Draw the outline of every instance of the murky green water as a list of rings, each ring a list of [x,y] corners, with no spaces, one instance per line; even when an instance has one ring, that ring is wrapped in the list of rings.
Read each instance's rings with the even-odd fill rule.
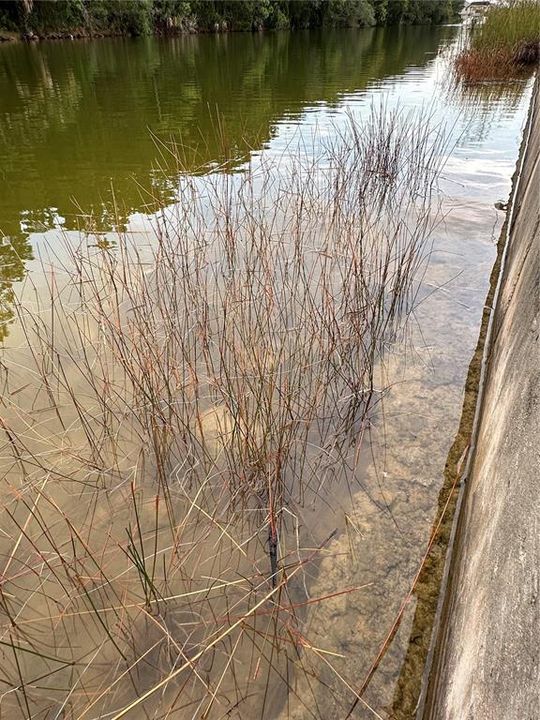
[[[152,201],[144,194],[150,190],[161,199],[174,198],[176,168],[165,148],[171,141],[185,146],[188,170],[226,162],[237,167],[251,152],[267,145],[285,120],[297,122],[306,111],[313,112],[319,107],[337,108],[344,93],[357,93],[412,66],[423,66],[450,30],[409,29],[405,32],[379,31],[255,35],[193,36],[163,41],[152,39],[9,46],[0,48],[0,147],[1,179],[9,190],[1,192],[0,207],[2,231],[8,234],[19,228],[22,213],[32,224],[49,227],[60,214],[68,227],[75,227],[77,214],[110,202],[112,183],[119,199],[122,218],[136,211],[152,210]]]
[[[238,183],[248,162],[255,171],[272,158],[287,168],[288,159],[303,152],[324,162],[328,142],[338,144],[349,115],[366,120],[373,105],[429,111],[433,125],[444,124],[448,135],[447,156],[438,198],[444,212],[437,227],[405,343],[393,342],[381,371],[391,388],[378,421],[371,428],[370,461],[363,462],[360,488],[333,490],[334,502],[305,502],[301,522],[319,543],[335,528],[337,535],[305,582],[309,598],[329,597],[328,601],[311,605],[306,615],[305,675],[273,681],[262,690],[257,655],[247,664],[240,645],[237,675],[246,680],[245,693],[212,710],[238,717],[345,717],[355,699],[351,689],[361,687],[407,593],[429,539],[447,454],[458,426],[467,368],[476,340],[502,216],[493,203],[507,198],[529,94],[528,83],[463,92],[451,88],[446,50],[457,37],[457,27],[282,34],[50,43],[0,47],[0,258],[2,361],[10,366],[9,401],[21,406],[34,381],[25,371],[26,340],[12,312],[14,293],[22,293],[26,276],[46,299],[51,281],[43,267],[61,272],[63,242],[79,242],[78,228],[91,227],[114,240],[115,231],[126,230],[143,246],[152,235],[151,217],[160,207],[177,207],[180,178],[193,173],[196,186],[204,188],[205,178],[233,172]],[[415,608],[412,597],[398,633],[353,717],[400,717],[400,706],[414,706],[414,698],[401,699],[394,690],[408,642]],[[12,541],[0,562],[8,599],[29,592],[19,611],[22,621],[32,627],[50,610],[49,587],[41,578],[36,590],[21,568],[21,586],[12,574],[19,545]],[[110,646],[101,658],[98,625],[89,627],[78,609],[65,632],[80,635],[85,653],[97,653],[103,684],[93,685],[74,693],[73,708],[96,707],[115,656]],[[125,533],[124,505],[130,502],[129,492],[121,489],[110,495],[92,495],[92,512],[105,529],[103,552],[108,558]],[[68,690],[49,681],[44,691],[29,660],[27,681],[38,708],[53,707],[57,717],[83,717],[70,709]],[[17,476],[18,466],[8,461],[9,441],[2,451],[2,499],[10,513],[18,511],[25,479]],[[90,512],[77,494],[50,491],[73,521],[84,527]],[[11,717],[26,717],[6,673],[7,696],[0,697]],[[178,706],[178,717],[190,717],[194,706],[176,701],[177,687],[170,687],[161,710]],[[152,619],[144,618],[150,629],[140,634],[138,652],[146,652],[156,637]],[[175,668],[174,660],[160,657],[140,682],[143,689],[152,684],[159,662]],[[122,693],[111,696],[109,710],[118,709],[130,695],[117,678]],[[13,643],[8,615],[0,617],[2,641]],[[44,409],[29,402],[25,410],[33,422]],[[111,571],[123,578],[122,557],[110,562]],[[211,663],[201,669],[206,683],[215,683]],[[149,707],[128,717],[156,717],[157,709]],[[201,543],[199,562],[209,564],[209,556]],[[79,439],[67,430],[65,447]],[[206,540],[210,549],[224,534]],[[31,547],[26,562],[34,568]],[[337,590],[359,588],[334,597]],[[41,542],[38,528],[33,543]]]
[[[432,102],[435,77],[443,81],[444,69],[434,74],[433,58],[457,33],[456,27],[443,27],[261,35],[190,36],[171,40],[144,39],[8,45],[0,48],[0,232],[11,239],[16,255],[4,247],[3,285],[23,277],[25,261],[31,256],[30,234],[57,227],[78,228],[90,212],[101,230],[124,225],[133,213],[150,212],[175,197],[176,179],[180,171],[216,171],[223,162],[227,169],[239,168],[254,151],[284,147],[293,126],[309,130],[316,126],[321,136],[328,121],[352,108],[359,111],[381,95],[409,106]],[[487,161],[514,156],[517,126],[510,121],[521,90],[514,96],[481,100],[461,145],[469,150],[469,165],[487,155]],[[464,108],[437,98],[437,110],[450,122],[457,121],[462,130],[473,115]],[[491,129],[510,134],[498,143],[494,157]]]

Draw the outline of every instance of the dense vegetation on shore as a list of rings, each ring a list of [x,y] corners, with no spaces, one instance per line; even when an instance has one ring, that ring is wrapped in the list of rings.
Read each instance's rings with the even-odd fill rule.
[[[250,31],[266,29],[294,29],[318,27],[346,27],[403,24],[437,24],[457,19],[464,0],[46,0],[7,0],[0,3],[0,28],[30,37],[69,32],[78,35],[122,34],[133,35],[197,32]]]
[[[510,0],[504,4],[492,6],[487,12],[483,22],[472,28],[467,47],[460,53],[456,60],[456,69],[460,77],[468,81],[479,81],[499,79],[513,76],[529,67],[537,65],[540,59],[540,3],[536,0]]]

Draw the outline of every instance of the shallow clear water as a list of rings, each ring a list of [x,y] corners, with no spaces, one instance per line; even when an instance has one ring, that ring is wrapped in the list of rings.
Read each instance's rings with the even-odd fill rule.
[[[507,200],[531,87],[527,82],[470,91],[452,87],[447,53],[460,29],[447,27],[284,34],[49,43],[0,47],[0,230],[5,237],[0,249],[0,288],[4,363],[24,368],[10,388],[23,396],[33,377],[25,376],[26,340],[13,314],[13,293],[22,293],[27,272],[45,304],[50,280],[38,258],[48,254],[44,265],[61,275],[64,242],[77,243],[91,213],[93,228],[114,241],[116,230],[127,230],[143,246],[152,240],[152,213],[163,207],[176,208],[182,176],[196,174],[195,182],[204,188],[205,177],[234,172],[234,182],[240,182],[246,167],[262,167],[272,159],[286,174],[290,159],[303,153],[325,165],[329,143],[338,143],[350,115],[367,121],[374,106],[399,107],[405,112],[425,110],[447,135],[447,158],[439,185],[439,200],[445,212],[433,234],[431,251],[405,341],[392,343],[379,374],[390,385],[381,414],[373,421],[359,488],[333,489],[333,502],[305,502],[302,523],[316,544],[338,530],[308,579],[307,597],[324,598],[344,589],[359,588],[310,606],[302,620],[306,627],[305,663],[314,677],[297,673],[293,692],[285,693],[286,682],[273,677],[261,701],[257,659],[247,662],[240,645],[238,673],[252,672],[252,693],[234,701],[235,717],[345,717],[354,698],[350,688],[359,688],[390,629],[426,549],[435,515],[447,454],[458,427],[467,369],[476,341],[503,216],[493,203]],[[406,717],[400,710],[407,705],[395,690],[415,611],[413,597],[396,636],[353,717]],[[20,501],[17,489],[25,484],[4,448],[2,497],[9,512]],[[106,516],[110,537],[122,536],[124,519],[113,500],[110,518],[102,501],[92,496],[93,514]],[[63,704],[67,690],[41,691],[36,680],[40,711],[53,693],[57,717],[82,717]],[[55,499],[84,527],[90,510],[59,493]],[[7,571],[16,553],[10,540],[2,550],[7,593],[23,592]],[[66,632],[81,633],[81,648],[92,653],[92,628],[75,622]],[[141,653],[156,636],[151,621],[142,632]],[[111,711],[131,697],[128,690],[110,699]],[[12,643],[7,611],[1,637]],[[155,705],[132,717],[158,717]],[[105,675],[113,663],[109,649],[102,659]],[[188,704],[177,716],[190,717],[195,708]],[[211,664],[200,672],[213,683]],[[173,689],[161,701],[174,704]],[[24,592],[31,590],[31,579],[24,578]],[[0,701],[11,704],[16,690]],[[5,705],[17,718],[18,705]],[[208,547],[219,541],[212,535],[205,541]],[[210,563],[203,549],[198,562]],[[153,682],[142,677],[141,689]]]

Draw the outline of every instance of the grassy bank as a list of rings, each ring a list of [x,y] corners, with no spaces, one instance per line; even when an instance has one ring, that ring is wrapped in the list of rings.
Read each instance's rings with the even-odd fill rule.
[[[0,3],[0,33],[18,33],[25,38],[108,35],[177,34],[187,32],[214,32],[312,28],[317,27],[356,27],[397,24],[438,24],[458,19],[463,0],[208,0],[57,0],[53,2],[42,0],[6,0]]]
[[[535,0],[516,0],[504,4],[491,7],[487,13],[484,22],[472,30],[469,45],[456,59],[456,70],[461,77],[467,80],[486,80],[510,77],[529,66],[538,64],[540,57],[540,4]]]

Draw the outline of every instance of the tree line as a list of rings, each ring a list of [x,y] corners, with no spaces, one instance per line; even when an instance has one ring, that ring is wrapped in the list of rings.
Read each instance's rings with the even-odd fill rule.
[[[173,34],[188,32],[212,32],[299,29],[319,27],[363,27],[379,25],[414,24],[438,24],[457,20],[464,0],[4,0],[0,5],[0,28],[28,37],[58,33],[74,33],[83,35],[120,34],[130,35]]]

